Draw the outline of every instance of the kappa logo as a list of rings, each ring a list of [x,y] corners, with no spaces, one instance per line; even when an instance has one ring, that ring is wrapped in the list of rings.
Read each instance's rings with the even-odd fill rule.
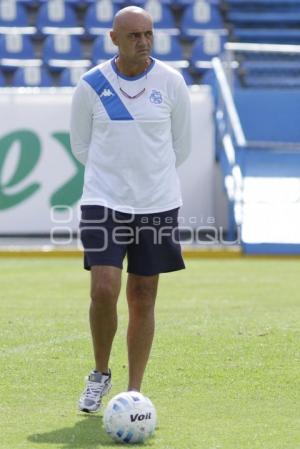
[[[109,97],[114,95],[114,93],[108,88],[107,88],[103,90],[100,95],[100,99],[102,97]]]
[[[150,97],[150,101],[155,104],[161,104],[162,102],[163,101],[161,92],[157,90],[152,90]]]

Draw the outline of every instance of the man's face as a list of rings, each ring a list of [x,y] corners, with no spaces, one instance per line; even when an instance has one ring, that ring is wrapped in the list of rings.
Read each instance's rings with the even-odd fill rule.
[[[116,30],[111,33],[111,37],[115,45],[119,46],[119,54],[126,62],[134,64],[141,64],[147,61],[151,51],[153,43],[153,33],[152,22],[147,17],[135,15],[135,20],[130,19],[123,22],[121,26]]]

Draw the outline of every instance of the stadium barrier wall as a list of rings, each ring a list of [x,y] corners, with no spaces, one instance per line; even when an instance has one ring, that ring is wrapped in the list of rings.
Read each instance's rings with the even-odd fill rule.
[[[0,234],[4,235],[8,234],[75,233],[78,225],[78,203],[81,193],[83,177],[83,168],[74,158],[71,153],[68,130],[72,89],[20,89],[3,89],[0,93],[0,178]],[[213,102],[209,86],[193,86],[190,90],[192,105],[192,156],[178,169],[182,185],[184,205],[181,211],[181,226],[193,228],[218,225],[217,220],[224,221],[224,216],[216,219],[215,202],[215,185],[216,169],[214,159],[214,139]]]

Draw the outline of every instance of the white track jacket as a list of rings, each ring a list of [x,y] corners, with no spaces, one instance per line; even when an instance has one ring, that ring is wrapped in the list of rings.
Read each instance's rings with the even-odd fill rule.
[[[155,213],[170,210],[181,206],[182,202],[179,181],[176,169],[187,157],[190,151],[190,103],[188,90],[181,74],[155,58],[144,73],[134,77],[126,77],[117,70],[114,58],[97,66],[83,75],[75,90],[72,102],[70,135],[73,154],[85,167],[84,185],[81,204],[102,205],[118,211],[139,214]],[[120,88],[133,97],[145,89],[141,95],[133,99],[129,99],[121,92]]]

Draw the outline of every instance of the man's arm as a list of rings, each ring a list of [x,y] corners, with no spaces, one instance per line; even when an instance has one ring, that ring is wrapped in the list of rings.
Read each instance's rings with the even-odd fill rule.
[[[172,112],[171,118],[172,122],[171,124],[173,145],[176,156],[176,167],[182,164],[187,158],[190,153],[191,149],[191,106],[189,94],[188,89],[183,78],[182,78],[180,83],[176,90],[176,101],[175,106]]]
[[[92,112],[89,97],[89,93],[86,86],[84,84],[85,82],[81,80],[75,90],[73,95],[71,109],[70,136],[71,145],[72,151],[77,160],[84,165],[87,162],[90,141],[92,128]]]

